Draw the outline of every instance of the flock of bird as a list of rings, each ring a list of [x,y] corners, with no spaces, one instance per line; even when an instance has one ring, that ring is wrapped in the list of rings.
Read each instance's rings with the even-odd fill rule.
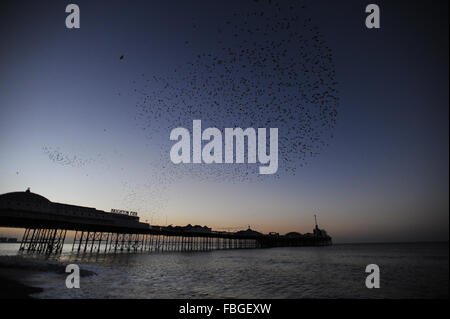
[[[281,5],[277,1],[255,1],[253,10],[237,13],[215,26],[192,23],[193,35],[202,27],[214,33],[215,43],[210,43],[209,49],[202,48],[192,59],[169,70],[164,74],[141,73],[131,82],[134,87],[131,93],[136,95],[136,120],[150,140],[152,151],[161,155],[158,161],[151,163],[154,172],[150,183],[139,185],[125,184],[129,192],[124,201],[136,208],[136,201],[143,201],[142,206],[148,209],[149,195],[155,213],[161,209],[167,199],[164,195],[172,182],[182,177],[198,177],[196,181],[209,180],[229,182],[255,181],[268,176],[258,174],[258,164],[246,164],[226,165],[219,164],[199,165],[175,165],[170,162],[169,152],[173,142],[169,140],[170,131],[176,127],[191,128],[193,119],[201,119],[203,128],[216,127],[222,130],[226,127],[278,128],[279,144],[279,168],[276,177],[283,173],[294,174],[329,143],[337,119],[339,103],[339,93],[332,53],[318,27],[314,25],[304,5]],[[80,158],[63,156],[58,150],[44,147],[44,151],[54,162],[80,167],[87,163]],[[186,40],[183,45],[195,50],[190,41]],[[119,63],[126,63],[127,57],[121,54]],[[167,136],[166,140],[154,139],[155,136]]]
[[[76,155],[69,155],[58,148],[54,148],[49,146],[42,146],[42,150],[48,157],[52,162],[65,166],[75,167],[76,168],[80,168],[84,167],[88,164],[93,162],[93,159],[85,159],[80,157]]]
[[[161,75],[153,74],[149,76],[141,73],[133,82],[138,99],[137,105],[137,117],[142,128],[150,138],[163,132],[170,133],[171,129],[181,126],[191,128],[193,119],[201,119],[204,128],[211,126],[221,129],[228,127],[252,127],[279,128],[279,170],[294,174],[298,168],[304,166],[311,157],[315,157],[331,138],[338,114],[339,95],[332,53],[318,28],[312,24],[311,18],[305,15],[305,7],[282,7],[278,2],[256,2],[254,11],[236,14],[215,28],[217,42],[207,51],[198,53],[195,58]],[[185,174],[188,172],[206,177],[229,179],[233,181],[246,180],[257,175],[257,165],[220,165],[186,166],[170,172]],[[197,23],[192,26],[194,31],[201,27]],[[163,150],[162,154],[168,154],[168,150]],[[162,158],[162,162],[167,162],[167,158]],[[191,45],[188,40],[184,45]],[[163,147],[171,147],[169,143]]]

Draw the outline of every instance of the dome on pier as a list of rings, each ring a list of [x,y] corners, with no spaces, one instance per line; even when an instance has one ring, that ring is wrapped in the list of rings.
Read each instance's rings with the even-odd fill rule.
[[[28,189],[27,191],[23,192],[13,192],[2,194],[0,196],[0,201],[16,201],[24,202],[45,203],[50,203],[50,200],[38,194],[30,192]]]

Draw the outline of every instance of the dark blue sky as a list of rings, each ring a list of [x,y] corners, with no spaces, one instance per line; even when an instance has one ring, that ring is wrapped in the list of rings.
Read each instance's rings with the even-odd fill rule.
[[[138,210],[143,218],[158,224],[170,223],[177,224],[196,223],[219,227],[249,225],[263,231],[311,231],[314,213],[318,213],[321,224],[337,241],[403,241],[448,239],[449,184],[448,77],[448,3],[444,1],[375,1],[381,7],[381,30],[365,29],[365,1],[284,1],[272,9],[277,2],[234,1],[230,2],[196,1],[76,1],[81,10],[81,29],[72,31],[65,28],[65,3],[60,1],[6,1],[0,11],[0,27],[3,44],[0,53],[0,121],[2,156],[0,160],[0,193],[29,187],[52,200],[96,207],[100,209],[120,208]],[[254,176],[252,167],[174,167],[169,160],[169,128],[191,125],[197,117],[218,128],[232,126],[279,127],[282,158],[278,176]],[[269,87],[271,79],[288,80],[289,75],[273,67],[294,60],[298,79],[305,88],[320,78],[320,95],[331,87],[338,103],[324,102],[326,111],[337,110],[337,117],[327,116],[325,120],[336,120],[335,124],[322,130],[323,118],[314,117],[321,99],[313,101],[285,88]],[[293,23],[287,31],[270,33],[267,40],[275,42],[263,53],[274,58],[261,67],[266,77],[257,76],[247,62],[263,56],[245,52],[238,67],[227,60],[225,52],[259,48],[267,39],[252,32],[259,26],[260,17],[247,16],[248,12],[263,12],[272,24],[298,16],[302,23]],[[210,100],[207,94],[218,91],[220,74],[228,76],[222,88],[225,92],[241,76],[253,84],[244,84],[238,90],[252,89],[240,99],[229,93]],[[293,133],[306,132],[301,144],[318,152],[314,157],[292,149]],[[308,73],[318,74],[317,68],[308,69],[317,55],[331,49],[331,57],[318,63],[325,68],[320,76],[310,78]],[[319,31],[321,45],[304,48],[295,33],[309,40]],[[303,105],[312,112],[313,121],[306,121],[297,105]],[[195,74],[197,83],[206,85],[195,91],[190,82]],[[234,69],[226,74],[220,70],[227,64]],[[264,93],[256,99],[255,83]],[[216,65],[210,70],[206,67],[214,56]],[[276,109],[277,104],[285,105],[286,113]],[[310,140],[316,136],[328,146]],[[188,104],[194,105],[194,111],[186,112]],[[302,74],[301,63],[310,71]],[[218,109],[210,108],[216,99]],[[188,99],[184,106],[180,97]],[[280,57],[286,47],[286,56]]]

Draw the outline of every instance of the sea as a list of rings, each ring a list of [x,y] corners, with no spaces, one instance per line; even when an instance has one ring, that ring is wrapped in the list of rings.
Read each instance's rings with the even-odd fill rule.
[[[63,251],[59,256],[47,256],[18,253],[19,244],[0,244],[0,260],[16,263],[21,271],[18,279],[28,285],[43,288],[43,292],[34,294],[35,298],[209,298],[384,298],[392,299],[417,298],[449,298],[449,247],[448,243],[365,244],[339,244],[323,247],[293,247],[260,249],[220,250],[201,252],[149,252],[127,253],[97,253],[77,254],[71,252],[71,244],[65,244]],[[64,271],[54,272],[55,264],[64,268],[68,264],[76,264],[91,275],[81,275],[79,289],[68,289],[65,284],[67,275]],[[367,288],[366,283],[366,266],[373,264],[379,267],[380,288]],[[14,264],[10,269],[14,273]]]

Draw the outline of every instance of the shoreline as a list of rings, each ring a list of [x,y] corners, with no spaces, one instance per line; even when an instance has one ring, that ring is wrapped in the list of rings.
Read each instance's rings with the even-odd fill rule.
[[[38,286],[30,285],[27,279],[34,275],[38,275],[44,273],[48,273],[64,275],[67,264],[62,262],[41,260],[23,258],[19,256],[0,256],[0,299],[35,299],[39,297],[33,295],[38,294],[44,291],[44,288]],[[80,277],[95,275],[97,273],[84,269],[80,269]]]
[[[0,290],[0,299],[34,299],[36,298],[30,295],[40,293],[44,291],[44,289],[40,287],[36,287],[27,285],[23,283],[19,280],[15,278],[7,278],[3,272],[3,270],[0,270],[0,287],[3,287]]]

